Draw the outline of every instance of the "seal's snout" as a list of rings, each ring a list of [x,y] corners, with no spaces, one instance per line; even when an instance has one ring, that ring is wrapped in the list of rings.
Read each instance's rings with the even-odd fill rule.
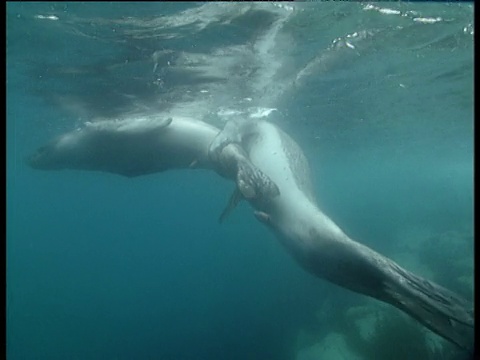
[[[39,162],[40,156],[38,149],[36,152],[31,155],[24,157],[24,163],[30,167],[35,169],[42,168],[39,166]]]
[[[25,163],[30,167],[36,169],[43,169],[47,170],[56,168],[53,163],[51,154],[51,150],[49,146],[42,146],[36,150],[33,154],[28,156],[24,158]]]

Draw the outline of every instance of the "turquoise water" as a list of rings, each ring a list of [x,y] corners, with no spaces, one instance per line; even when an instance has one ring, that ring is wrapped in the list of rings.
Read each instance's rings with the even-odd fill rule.
[[[350,2],[296,3],[7,3],[7,355],[9,359],[325,359],[366,357],[348,343],[348,333],[340,320],[360,306],[380,304],[305,274],[264,227],[256,222],[248,205],[243,202],[223,225],[216,223],[234,185],[210,172],[175,171],[130,179],[111,174],[77,171],[43,172],[28,168],[22,160],[47,141],[88,121],[147,113],[166,113],[194,116],[219,126],[233,114],[267,115],[300,144],[310,162],[320,206],[348,235],[388,256],[406,268],[472,299],[473,293],[473,3],[384,3]],[[340,343],[332,341],[332,333],[341,334],[347,341]],[[446,358],[461,356],[451,349]],[[409,358],[419,355],[412,349]]]

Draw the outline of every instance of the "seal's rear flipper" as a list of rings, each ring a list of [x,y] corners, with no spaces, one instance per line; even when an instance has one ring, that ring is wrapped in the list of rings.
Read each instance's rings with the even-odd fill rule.
[[[474,324],[473,309],[467,302],[448,290],[434,283],[419,277],[403,269],[393,262],[389,265],[400,278],[400,282],[396,281],[391,284],[387,284],[385,291],[389,296],[388,302],[409,314],[434,332],[449,340],[467,351],[473,351],[473,332]]]
[[[316,229],[311,229],[311,237],[322,245],[308,253],[305,259],[300,260],[305,269],[326,280],[359,293],[366,295],[392,305],[406,313],[437,334],[464,349],[472,352],[474,323],[473,310],[471,304],[450,291],[434,283],[412,273],[404,269],[390,259],[361,244],[354,241],[343,235],[332,240]]]

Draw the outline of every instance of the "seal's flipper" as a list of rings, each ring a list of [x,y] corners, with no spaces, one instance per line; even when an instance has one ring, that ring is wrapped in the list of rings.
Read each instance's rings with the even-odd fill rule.
[[[230,143],[223,146],[220,150],[217,148],[209,153],[210,160],[216,165],[216,169],[221,175],[234,180],[236,182],[238,189],[247,200],[255,200],[266,201],[280,194],[278,187],[272,180],[249,160],[247,154],[240,144],[236,143]]]
[[[409,314],[433,331],[468,351],[472,351],[473,347],[473,342],[474,320],[472,307],[464,300],[460,298],[450,291],[434,283],[413,274],[392,263],[391,268],[401,280],[390,283],[386,282],[385,292],[389,294],[388,302]]]
[[[266,202],[279,195],[280,193],[278,186],[267,176],[246,159],[240,159],[238,163],[237,180],[236,178],[237,187],[231,196],[226,207],[219,218],[220,224],[229,215],[243,198],[257,202]]]
[[[227,205],[221,214],[218,220],[220,224],[221,223],[225,220],[226,217],[230,215],[230,214],[241,200],[242,200],[242,195],[238,188],[232,193]]]
[[[280,194],[278,186],[266,175],[255,166],[240,152],[234,151],[229,157],[230,161],[234,161],[236,168],[236,181],[237,187],[231,196],[226,207],[218,219],[221,224],[227,216],[231,213],[240,201],[244,198],[249,201],[262,202],[267,202]],[[239,145],[235,145],[235,149],[240,150],[236,147]]]
[[[237,180],[236,180],[238,188],[242,195],[248,200],[266,200],[271,199],[279,195],[280,193],[278,186],[265,174],[261,170],[255,166],[247,159],[243,159],[238,162]]]
[[[250,161],[248,154],[242,146],[242,138],[255,134],[256,129],[253,122],[249,122],[229,121],[221,132],[220,131],[210,145],[209,150],[209,158],[216,165],[216,169],[221,175],[229,178],[235,180],[238,190],[245,199],[249,201],[262,202],[268,201],[280,194],[278,186],[264,173]],[[231,208],[227,205],[227,209]],[[231,211],[230,209],[227,214]]]

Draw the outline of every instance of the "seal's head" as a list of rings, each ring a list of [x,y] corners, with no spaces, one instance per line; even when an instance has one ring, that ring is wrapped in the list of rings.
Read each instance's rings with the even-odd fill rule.
[[[26,157],[25,162],[31,167],[35,169],[46,170],[54,170],[63,168],[63,165],[59,158],[59,154],[54,144],[53,143],[41,147],[36,150],[31,156]]]
[[[89,155],[94,157],[94,151],[88,151],[88,146],[82,143],[82,136],[84,137],[82,132],[71,132],[58,137],[45,145],[38,148],[31,156],[27,157],[26,162],[29,166],[35,169],[46,170],[56,170],[68,168],[81,163],[84,158]]]

